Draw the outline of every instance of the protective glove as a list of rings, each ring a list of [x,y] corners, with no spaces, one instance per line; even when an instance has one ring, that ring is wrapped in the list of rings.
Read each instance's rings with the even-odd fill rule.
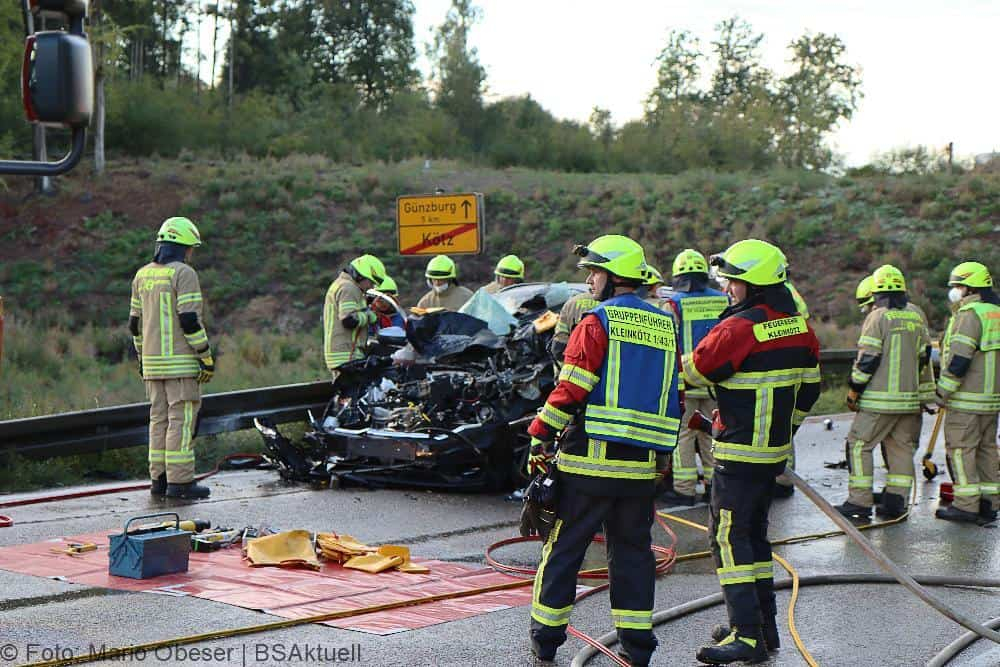
[[[712,435],[715,436],[726,430],[726,426],[722,420],[719,409],[715,408],[712,413]]]
[[[209,382],[213,378],[215,371],[214,359],[210,353],[205,356],[198,359],[200,370],[196,379],[199,384],[204,384]]]
[[[552,443],[544,441],[536,437],[532,437],[526,469],[529,476],[533,476],[538,474],[547,472],[549,464],[554,457],[554,452],[552,452]]]
[[[853,389],[849,389],[846,398],[846,402],[848,409],[852,412],[858,412],[859,408],[860,393]]]

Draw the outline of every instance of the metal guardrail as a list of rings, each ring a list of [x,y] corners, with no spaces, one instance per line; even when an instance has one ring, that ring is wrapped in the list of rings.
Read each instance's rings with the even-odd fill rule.
[[[149,403],[137,403],[120,406],[0,422],[0,452],[11,452],[31,458],[55,457],[84,454],[147,444]],[[276,423],[303,421],[307,410],[320,413],[332,396],[329,380],[204,395],[199,415],[198,435],[207,435],[253,428],[253,417],[265,417]],[[856,355],[855,350],[826,350],[821,353],[821,364],[827,370],[849,367]]]
[[[0,452],[13,452],[32,458],[76,455],[147,444],[148,438],[149,402],[0,422]],[[331,382],[327,381],[313,382],[203,395],[199,418],[198,435],[207,435],[253,428],[253,417],[266,417],[277,423],[303,420],[307,410],[321,411],[332,396]]]

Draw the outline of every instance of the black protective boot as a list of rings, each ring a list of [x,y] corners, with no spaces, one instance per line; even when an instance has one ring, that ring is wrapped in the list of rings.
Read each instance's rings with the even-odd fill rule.
[[[744,629],[741,633],[734,629],[723,639],[715,645],[705,646],[698,650],[696,657],[699,661],[712,665],[725,665],[736,662],[755,664],[766,661],[768,656],[760,630],[759,626],[753,631],[748,631]]]
[[[165,494],[167,498],[188,499],[201,499],[209,497],[211,492],[210,488],[198,484],[194,481],[184,484],[168,484],[166,490]]]
[[[157,496],[161,497],[165,495],[167,488],[167,479],[165,471],[158,476],[158,477],[151,480],[150,493],[153,496]]]
[[[784,499],[792,497],[795,491],[795,487],[792,485],[775,484],[772,496],[776,499]]]
[[[678,493],[671,488],[658,496],[657,500],[668,505],[677,505],[692,506],[696,504],[696,499],[694,495],[689,496]]]
[[[989,500],[981,498],[979,504],[979,516],[984,523],[989,523],[994,522],[998,519],[998,514],[997,510],[993,509]]]
[[[834,507],[837,511],[848,519],[870,521],[872,508],[854,504],[849,501],[843,503]]]
[[[904,497],[898,494],[884,492],[881,504],[877,505],[875,510],[877,515],[884,518],[895,519],[902,517],[907,512],[906,501]]]
[[[977,513],[970,512],[962,510],[951,505],[945,508],[940,508],[936,510],[935,515],[937,518],[955,522],[964,523],[979,524],[982,520],[981,516]]]

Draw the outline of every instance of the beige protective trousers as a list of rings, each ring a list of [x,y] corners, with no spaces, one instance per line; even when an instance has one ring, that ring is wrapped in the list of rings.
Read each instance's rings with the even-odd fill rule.
[[[685,397],[685,411],[683,416],[676,446],[672,454],[673,488],[676,493],[687,496],[694,496],[698,477],[696,455],[701,458],[702,467],[705,483],[711,485],[715,462],[711,452],[712,440],[710,434],[690,429],[686,426],[697,409],[711,420],[713,411],[716,407],[715,401],[709,398]]]
[[[849,491],[848,502],[870,508],[873,504],[873,450],[879,443],[883,443],[888,470],[886,492],[901,495],[904,500],[904,506],[908,504],[914,480],[914,454],[918,445],[922,421],[920,414],[887,414],[870,412],[862,410],[856,414],[849,433],[846,452],[849,468]]]
[[[145,381],[146,392],[150,403],[149,444],[149,465],[151,480],[166,472],[168,484],[185,484],[193,481],[195,470],[195,458],[193,442],[197,417],[201,402],[199,386],[194,377]]]
[[[1000,490],[1000,473],[998,467],[997,433],[998,429],[997,414],[976,414],[956,411],[948,409],[944,418],[944,433],[954,491],[953,506],[961,510],[974,513],[980,512],[980,498],[989,501],[991,510],[997,510]]]

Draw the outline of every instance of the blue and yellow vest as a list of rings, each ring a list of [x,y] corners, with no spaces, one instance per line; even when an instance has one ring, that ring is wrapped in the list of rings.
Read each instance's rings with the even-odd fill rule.
[[[728,296],[717,290],[707,288],[702,290],[686,292],[671,292],[669,297],[675,304],[680,314],[680,341],[682,354],[689,354],[718,322],[720,313],[729,305]],[[685,389],[686,395],[695,398],[709,398],[708,388],[694,387],[686,384]]]
[[[590,393],[585,412],[585,429],[589,438],[625,444],[656,451],[671,452],[675,447],[681,415],[679,396],[678,358],[674,325],[670,316],[632,294],[625,294],[606,301],[592,311],[598,318],[608,336],[608,351],[604,362],[597,374],[600,379]]]

